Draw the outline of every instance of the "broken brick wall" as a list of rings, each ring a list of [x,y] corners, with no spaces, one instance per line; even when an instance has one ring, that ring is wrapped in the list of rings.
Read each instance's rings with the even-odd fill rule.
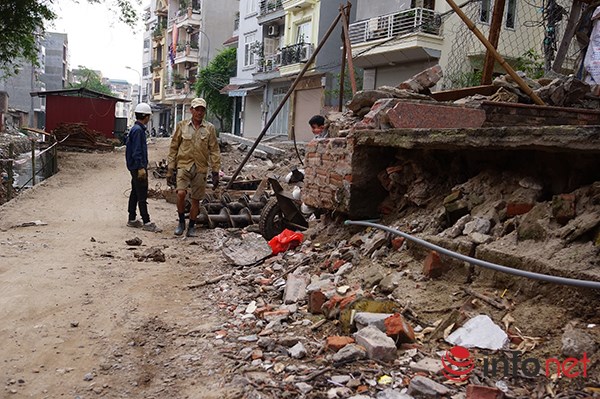
[[[303,202],[310,206],[323,209],[338,209],[343,212],[349,212],[350,187],[352,180],[352,168],[353,142],[347,138],[332,138],[328,139],[312,140],[306,147],[305,181],[302,194]]]
[[[345,213],[354,218],[363,218],[376,217],[378,213],[378,206],[387,194],[376,178],[377,173],[388,165],[390,158],[394,156],[395,150],[388,148],[363,146],[357,147],[352,138],[341,138],[335,138],[311,141],[307,146],[303,200],[307,205],[318,208],[332,210]]]

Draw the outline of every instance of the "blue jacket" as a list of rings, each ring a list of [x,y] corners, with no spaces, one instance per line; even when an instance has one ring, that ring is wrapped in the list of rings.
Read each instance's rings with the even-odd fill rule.
[[[138,121],[137,120],[127,136],[126,143],[126,161],[128,170],[146,169],[148,165],[148,155],[146,137],[146,126]]]

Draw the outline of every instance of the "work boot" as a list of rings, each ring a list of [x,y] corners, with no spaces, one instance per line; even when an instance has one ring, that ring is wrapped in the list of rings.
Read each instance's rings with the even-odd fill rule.
[[[181,222],[179,222],[177,227],[176,228],[174,232],[174,234],[178,236],[182,235],[186,228],[185,221]]]
[[[186,236],[189,237],[197,237],[195,226],[190,226],[187,231]]]
[[[135,219],[137,220],[128,220],[127,225],[129,227],[135,228],[139,228],[143,226],[143,222],[139,220]]]

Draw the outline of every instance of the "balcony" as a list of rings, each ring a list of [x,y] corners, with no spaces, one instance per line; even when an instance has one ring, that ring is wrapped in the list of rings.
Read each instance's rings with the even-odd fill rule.
[[[282,0],[261,0],[260,5],[260,12],[257,18],[258,23],[261,25],[274,20],[284,17],[285,13],[282,2]]]
[[[177,14],[176,18],[174,22],[177,27],[179,28],[183,26],[191,25],[195,25],[199,26],[201,23],[201,12],[199,8],[196,9],[191,7],[186,8],[188,9],[180,9]]]
[[[286,10],[297,9],[301,9],[306,8],[312,6],[316,4],[317,0],[284,0],[283,3],[283,8]]]
[[[189,82],[185,81],[186,82],[180,82],[174,83],[170,86],[164,88],[164,103],[176,103],[186,99],[187,98],[194,95],[194,93]]]
[[[175,64],[183,63],[185,62],[198,63],[199,59],[199,51],[197,45],[193,48],[189,43],[184,45],[178,45],[174,60]]]
[[[266,55],[258,61],[258,65],[257,70],[258,73],[267,73],[277,71],[282,64],[282,53],[278,52],[270,55]]]
[[[349,35],[355,59],[355,65],[359,67],[369,67],[388,64],[415,61],[431,58],[439,58],[443,41],[440,27],[439,18],[433,10],[421,8],[415,8],[394,13],[376,17],[350,24],[349,29]],[[385,46],[373,46],[385,42]]]
[[[281,65],[284,66],[295,64],[303,62],[307,62],[311,56],[314,48],[313,44],[309,43],[300,43],[285,47],[281,49]]]

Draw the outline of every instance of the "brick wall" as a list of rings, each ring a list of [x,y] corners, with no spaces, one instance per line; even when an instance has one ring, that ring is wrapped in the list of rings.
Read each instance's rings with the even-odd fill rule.
[[[328,139],[313,140],[307,144],[306,153],[305,178],[302,193],[303,202],[310,206],[323,209],[336,210],[347,214],[349,210],[350,192],[352,181],[352,159],[354,147],[353,140],[349,138],[332,138]]]

